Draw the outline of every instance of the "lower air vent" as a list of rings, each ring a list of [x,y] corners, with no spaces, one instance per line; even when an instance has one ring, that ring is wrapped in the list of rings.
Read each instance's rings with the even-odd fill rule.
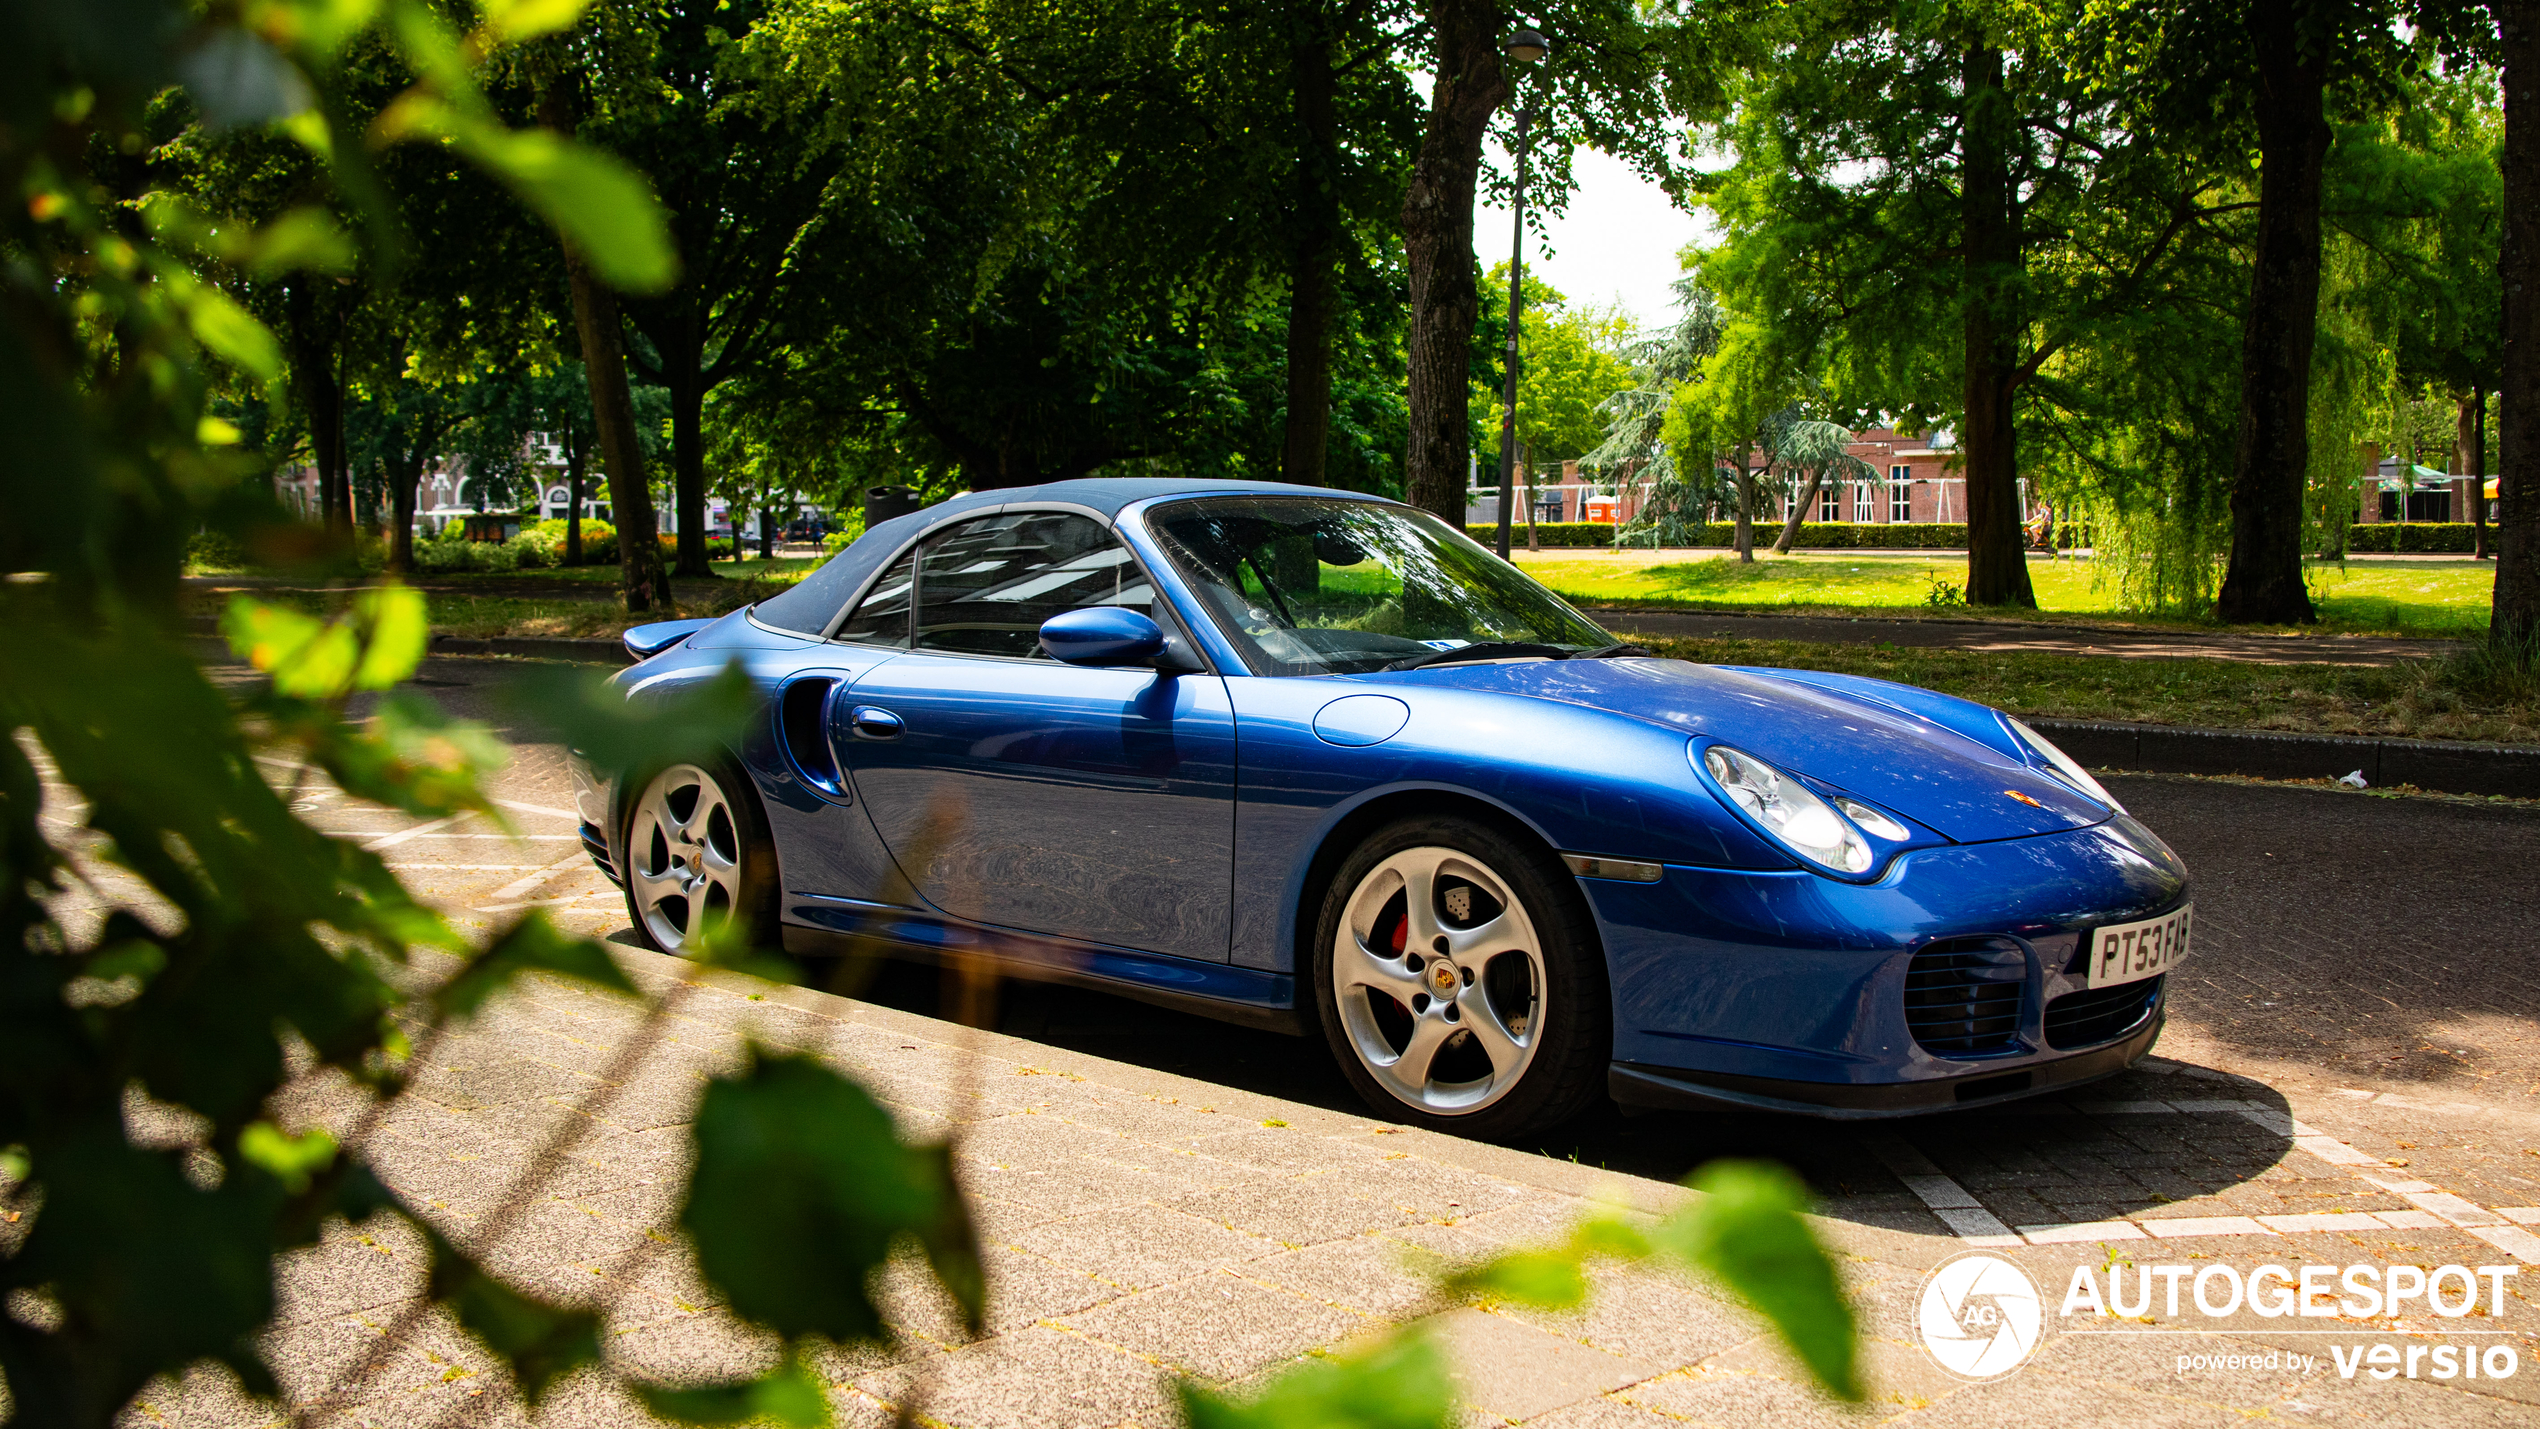
[[[2112,1041],[2140,1026],[2157,1003],[2166,977],[2162,974],[2140,982],[2070,993],[2055,999],[2045,1009],[2045,1036],[2050,1046],[2060,1050],[2084,1047]]]
[[[2028,971],[2026,950],[2010,939],[1981,937],[1944,940],[1917,953],[1910,963],[1903,999],[1908,1026],[1918,1044],[1934,1056],[1958,1058],[2024,1051],[2018,1037]]]
[[[779,709],[779,731],[793,765],[807,784],[832,798],[844,798],[846,786],[828,739],[824,715],[828,698],[839,682],[831,677],[807,677],[794,680],[784,688]]]

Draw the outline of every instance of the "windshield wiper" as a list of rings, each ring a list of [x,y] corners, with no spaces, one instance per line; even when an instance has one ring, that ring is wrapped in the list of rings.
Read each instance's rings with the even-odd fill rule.
[[[1619,642],[1605,646],[1578,651],[1567,657],[1574,659],[1602,659],[1653,655],[1652,651],[1640,645],[1629,642]]]
[[[1569,652],[1557,646],[1525,642],[1484,642],[1440,650],[1435,650],[1391,662],[1380,668],[1385,671],[1404,671],[1440,664],[1476,660],[1535,657],[1557,660],[1568,657]]]

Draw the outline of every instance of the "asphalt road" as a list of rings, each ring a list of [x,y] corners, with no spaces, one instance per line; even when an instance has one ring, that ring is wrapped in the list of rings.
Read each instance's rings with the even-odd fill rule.
[[[2199,921],[2195,958],[2174,976],[2161,1055],[2213,1076],[2247,1078],[2237,1095],[2391,1094],[2403,1101],[2477,1108],[2473,1121],[2507,1129],[2449,1140],[2435,1130],[2390,1131],[2450,1147],[2445,1164],[2459,1175],[2499,1177],[2486,1204],[2540,1204],[2540,992],[2529,955],[2540,923],[2540,807],[2175,777],[2123,775],[2110,786],[2149,825],[2180,850],[2195,875]],[[1064,1048],[1257,1093],[1355,1113],[1363,1108],[1319,1042],[1245,1029],[1089,991],[1015,982],[996,991],[995,1030]],[[1561,1129],[1532,1148],[1543,1154],[1672,1180],[1719,1155],[1765,1155],[1796,1165],[1834,1206],[1882,1178],[1860,1174],[1871,1131],[1860,1127],[1769,1115],[1663,1113],[1628,1117],[1616,1110]],[[497,780],[497,792],[520,808],[570,809],[570,788],[559,751],[539,737],[500,695],[522,663],[490,659],[432,659],[414,683],[456,714],[489,722],[515,745],[516,760]],[[487,926],[529,902],[545,903],[569,929],[633,941],[622,901],[594,871],[568,864],[543,884],[473,904]],[[1915,1144],[1942,1160],[1955,1151],[1982,1162],[2008,1138],[2054,1161],[2058,1153],[2093,1160],[2096,1131],[2054,1154],[2025,1111],[1968,1112],[1915,1121]],[[935,971],[901,964],[858,968],[807,962],[805,982],[933,1017],[952,1011]],[[2125,1212],[2179,1196],[2212,1194],[2257,1178],[2280,1145],[2189,1154],[2170,1191],[2133,1191],[2068,1213],[2068,1219]],[[510,877],[482,860],[483,843],[434,852],[433,840],[407,845],[399,855],[410,877],[434,883],[433,859],[453,860],[449,888]],[[2118,1099],[2155,1095],[2164,1078],[2136,1073],[2092,1089]],[[571,845],[541,845],[519,868],[533,870]]]

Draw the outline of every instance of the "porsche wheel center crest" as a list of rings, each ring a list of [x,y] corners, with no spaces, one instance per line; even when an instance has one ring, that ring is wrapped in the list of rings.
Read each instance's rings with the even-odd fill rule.
[[[1428,975],[1435,994],[1442,999],[1451,998],[1459,980],[1456,968],[1450,963],[1440,961],[1432,964]]]
[[[2035,1283],[2019,1266],[1995,1256],[1969,1253],[1946,1262],[1928,1275],[1919,1303],[1919,1330],[1926,1349],[1943,1369],[1960,1378],[1978,1381],[1996,1379],[2018,1369],[2038,1345],[2043,1309]]]

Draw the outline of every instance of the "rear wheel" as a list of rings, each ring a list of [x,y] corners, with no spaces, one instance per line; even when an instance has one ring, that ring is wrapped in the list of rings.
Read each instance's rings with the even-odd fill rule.
[[[1321,908],[1314,968],[1322,1025],[1347,1076],[1379,1114],[1464,1135],[1493,1138],[1521,1135],[1578,1114],[1601,1095],[1610,1045],[1608,993],[1591,919],[1574,883],[1545,852],[1484,822],[1425,816],[1396,823],[1368,838],[1339,869]]]
[[[757,938],[775,936],[777,875],[774,851],[758,809],[740,775],[723,765],[671,764],[653,776],[629,806],[624,832],[625,886],[630,916],[639,934],[657,951],[687,957],[710,927],[740,915]]]

